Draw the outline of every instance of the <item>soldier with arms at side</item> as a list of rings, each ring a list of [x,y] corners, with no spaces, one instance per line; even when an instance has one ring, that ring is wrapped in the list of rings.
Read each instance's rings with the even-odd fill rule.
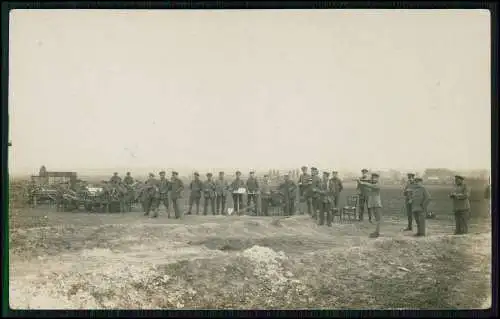
[[[305,202],[307,212],[311,217],[312,215],[312,188],[311,190],[312,176],[307,173],[308,167],[304,166],[300,169],[302,170],[302,174],[300,175],[298,184],[299,186],[299,192],[300,200],[301,202]]]
[[[325,216],[326,220],[327,226],[332,227],[332,216],[331,205],[332,199],[331,201],[332,195],[331,190],[329,190],[329,172],[324,171],[323,174],[323,178],[321,182],[318,194],[319,198],[318,197],[319,212],[318,225],[325,225]]]
[[[264,179],[262,184],[261,187],[261,212],[263,216],[269,216],[269,207],[271,203],[271,189],[269,183],[269,175],[264,175]]]
[[[184,183],[178,177],[178,172],[174,171],[172,172],[171,183],[171,192],[170,197],[172,201],[172,205],[174,210],[175,218],[179,219],[183,217],[182,212],[180,207],[180,203],[182,199],[182,193],[184,190]]]
[[[284,201],[284,216],[290,216],[294,215],[295,211],[295,203],[296,197],[297,187],[294,182],[290,178],[289,173],[284,173],[284,181],[279,187],[280,192],[283,197]]]
[[[405,209],[407,214],[408,222],[407,228],[404,229],[404,231],[412,231],[413,217],[413,213],[412,206],[411,202],[412,194],[415,184],[415,174],[413,173],[408,173],[407,176],[407,181],[404,188],[403,195],[404,193],[405,203]]]
[[[319,172],[317,168],[313,167],[311,169],[311,184],[313,209],[312,218],[315,219],[318,217],[318,214],[322,206],[322,199],[321,195],[322,185],[322,181],[318,174],[319,174]]]
[[[466,234],[468,233],[468,222],[470,215],[470,188],[464,182],[464,177],[460,175],[455,175],[455,184],[454,189],[450,196],[453,202],[453,209],[455,217],[456,225],[455,231],[455,235]]]
[[[111,176],[110,182],[114,184],[120,182],[121,182],[121,177],[119,177],[117,172],[114,172],[112,178]]]
[[[228,190],[229,186],[227,182],[224,177],[224,172],[221,171],[217,180],[215,183],[216,185],[216,208],[217,214],[226,214],[225,210],[227,195]]]
[[[338,172],[336,171],[332,171],[332,176],[329,182],[328,188],[331,199],[331,203],[334,208],[338,208],[340,203],[339,201],[340,193],[341,193],[343,189],[343,185],[342,181],[338,176]]]
[[[254,205],[252,210],[254,211],[255,215],[258,215],[258,201],[257,201],[259,190],[259,184],[254,171],[250,171],[250,175],[246,182],[247,194],[247,207],[250,208],[252,203]]]
[[[423,182],[422,178],[416,178],[413,180],[412,191],[410,195],[411,205],[410,207],[412,211],[417,227],[417,232],[414,236],[426,236],[426,216],[427,208],[430,202],[431,197],[427,189],[423,186],[422,182]]]
[[[190,184],[190,191],[189,204],[188,215],[191,215],[192,211],[192,207],[194,203],[196,206],[196,215],[199,215],[199,209],[202,191],[203,191],[203,184],[201,180],[199,178],[199,173],[195,172],[194,175],[194,179]]]
[[[204,197],[204,215],[207,215],[208,211],[208,205],[210,202],[210,204],[212,215],[216,215],[215,207],[216,189],[216,185],[212,178],[212,173],[207,173],[207,179],[204,183],[204,187],[203,191]]]
[[[160,174],[160,179],[158,182],[159,194],[158,209],[158,211],[162,203],[165,207],[168,218],[170,218],[169,202],[169,198],[168,194],[170,190],[171,186],[171,185],[170,181],[166,178],[166,171],[162,171],[158,174]]]

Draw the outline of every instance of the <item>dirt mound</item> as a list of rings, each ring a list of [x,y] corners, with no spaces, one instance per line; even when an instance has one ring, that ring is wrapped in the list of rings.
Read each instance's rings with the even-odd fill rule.
[[[58,307],[65,308],[192,308],[335,308],[339,309],[356,308],[459,308],[480,307],[490,288],[485,285],[484,274],[478,267],[489,267],[491,261],[486,249],[479,258],[471,258],[469,252],[476,247],[488,247],[491,239],[489,235],[472,235],[468,236],[438,236],[420,239],[406,238],[382,238],[346,249],[328,248],[298,255],[294,255],[257,245],[228,252],[208,248],[202,245],[192,247],[192,257],[187,247],[181,248],[173,243],[168,246],[144,246],[137,251],[157,253],[159,258],[127,259],[125,254],[106,249],[86,250],[80,254],[80,260],[71,267],[66,263],[65,269],[43,267],[42,273],[32,277],[11,277],[11,307],[50,308]],[[195,231],[200,232],[211,227],[206,225]],[[92,264],[91,260],[100,262]]]

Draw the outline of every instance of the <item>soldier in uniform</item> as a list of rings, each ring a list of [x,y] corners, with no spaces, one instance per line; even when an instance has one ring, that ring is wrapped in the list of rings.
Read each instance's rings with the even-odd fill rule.
[[[290,179],[289,173],[285,173],[284,176],[284,182],[279,186],[279,190],[284,200],[284,215],[287,216],[291,216],[294,214],[295,210],[295,204],[297,187],[294,182]]]
[[[227,182],[224,178],[224,172],[220,171],[222,172],[219,172],[219,177],[215,183],[216,185],[216,208],[217,214],[222,213],[220,214],[225,214],[225,207],[226,203],[227,193],[229,187]]]
[[[182,198],[182,193],[184,189],[184,185],[182,181],[178,177],[178,172],[174,171],[172,172],[171,185],[171,196],[172,204],[174,210],[175,218],[178,219],[182,218],[182,212],[180,208],[180,202]]]
[[[372,173],[370,181],[361,180],[363,179],[358,180],[358,184],[364,188],[366,196],[368,209],[370,214],[375,216],[376,224],[376,228],[375,232],[371,233],[369,237],[374,238],[379,237],[380,233],[380,228],[382,216],[382,206],[380,194],[379,175],[375,173]]]
[[[321,181],[320,188],[318,192],[319,209],[319,213],[318,224],[323,226],[325,223],[325,216],[326,220],[327,226],[331,227],[332,223],[332,213],[331,209],[332,195],[331,191],[329,188],[330,181],[329,178],[329,172],[324,171],[323,174],[323,178]]]
[[[216,185],[214,181],[212,179],[212,173],[207,173],[206,176],[207,176],[207,180],[205,182],[203,186],[204,200],[204,215],[207,215],[208,211],[208,205],[210,202],[211,211],[213,215],[216,215],[215,207],[216,189]]]
[[[202,191],[203,191],[203,184],[201,180],[199,178],[199,173],[195,172],[194,175],[194,179],[190,184],[190,189],[189,206],[188,215],[191,215],[193,203],[194,204],[196,205],[196,215],[200,214],[199,213],[199,209]]]
[[[318,216],[318,212],[320,211],[322,204],[322,198],[320,193],[322,188],[322,181],[320,177],[318,175],[319,173],[317,168],[313,167],[311,169],[311,182],[313,209],[313,213],[312,218],[316,219]]]
[[[413,182],[412,188],[412,192],[410,194],[410,207],[412,211],[417,227],[417,232],[414,236],[425,236],[426,232],[426,216],[427,208],[431,198],[429,193],[422,183],[423,182],[422,178],[415,178]]]
[[[158,215],[159,190],[158,186],[158,182],[155,178],[153,173],[150,173],[144,189],[144,205],[145,211],[144,215],[147,216],[149,215],[150,211],[153,211],[153,217],[157,217]]]
[[[255,215],[258,215],[258,201],[257,201],[259,189],[259,184],[254,171],[251,171],[249,177],[246,182],[247,194],[247,207],[251,207],[251,203],[253,202]]]
[[[464,183],[464,177],[456,174],[455,179],[455,186],[453,192],[449,195],[453,202],[453,209],[455,216],[456,226],[455,233],[456,235],[468,233],[468,220],[470,216],[470,190],[468,186]]]
[[[160,174],[160,179],[158,182],[159,194],[158,209],[158,211],[162,203],[165,206],[167,217],[170,218],[169,201],[168,194],[170,190],[171,184],[170,186],[170,182],[166,177],[166,171],[162,171],[158,174]]]
[[[407,228],[404,229],[404,231],[412,231],[413,216],[413,212],[411,204],[412,193],[415,183],[415,174],[413,173],[408,173],[407,176],[407,182],[404,188],[404,192],[403,192],[405,199],[405,208],[407,215],[408,220],[408,224]]]
[[[310,176],[307,172],[308,168],[304,166],[300,169],[302,170],[302,174],[300,175],[298,184],[299,186],[299,192],[300,200],[301,202],[305,202],[307,207],[307,212],[311,217],[312,215],[312,197],[311,184],[312,180],[311,175]]]
[[[125,177],[124,177],[123,181],[125,184],[125,185],[129,186],[133,184],[134,184],[134,180],[131,176],[131,173],[129,172],[127,172]]]
[[[343,185],[342,181],[338,176],[338,172],[336,171],[332,171],[332,176],[330,180],[329,181],[328,189],[331,196],[331,198],[332,204],[334,208],[338,208],[340,203],[339,202],[340,193],[341,193],[343,189]]]
[[[239,215],[241,210],[243,210],[243,194],[237,193],[237,192],[239,188],[244,188],[245,184],[241,178],[241,172],[237,170],[235,180],[232,182],[230,187],[232,192],[232,196],[234,209],[237,214]]]
[[[359,198],[358,202],[359,206],[359,221],[363,221],[364,217],[365,206],[367,206],[368,196],[369,191],[366,186],[368,182],[369,183],[370,183],[370,179],[368,175],[368,170],[366,169],[362,169],[361,171],[362,175],[360,179],[358,179],[357,190],[357,191]],[[371,211],[367,208],[368,213],[369,221],[372,222],[372,216]],[[358,182],[360,181],[364,183],[362,183]]]
[[[112,178],[111,176],[110,182],[114,184],[120,182],[121,180],[121,178],[119,177],[117,172],[114,172]]]
[[[262,184],[261,187],[261,212],[263,216],[269,216],[269,207],[271,203],[271,189],[269,183],[269,175],[264,175],[264,179]]]

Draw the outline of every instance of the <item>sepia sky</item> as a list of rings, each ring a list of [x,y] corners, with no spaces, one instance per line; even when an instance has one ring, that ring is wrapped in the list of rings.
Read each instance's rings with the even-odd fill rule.
[[[458,10],[221,10],[162,11],[66,10],[16,10],[11,12],[10,30],[9,133],[13,144],[9,156],[10,173],[33,172],[43,164],[50,170],[134,168],[140,167],[212,169],[219,168],[261,169],[309,165],[357,171],[361,166],[374,169],[444,167],[459,169],[490,168],[490,19],[488,11]]]

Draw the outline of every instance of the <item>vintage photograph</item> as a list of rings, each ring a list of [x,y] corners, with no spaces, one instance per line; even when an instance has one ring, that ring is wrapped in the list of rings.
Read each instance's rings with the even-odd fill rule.
[[[484,10],[17,10],[9,12],[9,209],[8,213],[9,301],[11,309],[463,309],[491,308],[491,110],[490,11]]]

